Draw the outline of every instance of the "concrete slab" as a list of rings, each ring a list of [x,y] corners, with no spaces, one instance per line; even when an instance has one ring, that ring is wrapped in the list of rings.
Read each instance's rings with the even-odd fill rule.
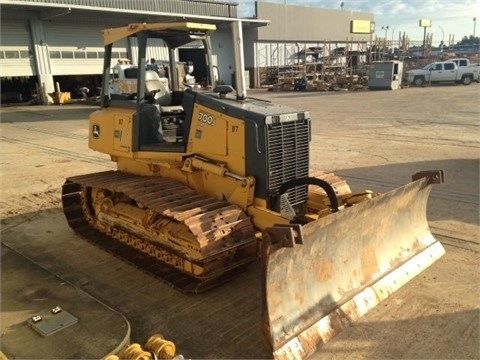
[[[57,359],[101,358],[109,354],[116,354],[130,343],[130,325],[124,316],[98,301],[83,291],[66,282],[57,276],[47,271],[13,250],[2,245],[1,250],[1,350],[6,357],[12,359],[27,359],[32,358]],[[42,320],[36,322],[31,319],[35,316],[41,316]],[[57,307],[62,310],[55,313],[51,310]]]

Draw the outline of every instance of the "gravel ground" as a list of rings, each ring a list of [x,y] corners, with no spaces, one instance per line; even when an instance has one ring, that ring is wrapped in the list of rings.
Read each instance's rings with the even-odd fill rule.
[[[248,95],[310,111],[313,119],[313,136],[311,146],[311,168],[337,172],[354,189],[369,189],[384,192],[409,182],[411,175],[420,170],[445,169],[447,182],[432,191],[428,207],[428,218],[433,233],[444,245],[447,253],[439,261],[322,348],[319,357],[331,359],[480,359],[479,186],[480,131],[479,84],[467,86],[439,86],[388,91],[372,91],[353,93],[272,92],[254,90]],[[187,357],[204,358],[262,358],[270,355],[260,332],[260,295],[257,290],[259,269],[255,267],[212,294],[193,299],[176,293],[154,279],[83,241],[69,229],[61,211],[60,190],[65,177],[116,168],[108,156],[90,151],[87,146],[88,115],[96,107],[74,104],[61,106],[34,106],[2,107],[1,112],[1,169],[0,207],[2,244],[100,300],[126,316],[132,326],[132,341],[144,341],[153,333],[162,332],[176,342],[180,351]],[[253,284],[245,302],[231,296],[238,287],[246,283]],[[192,319],[190,311],[193,307],[202,315]],[[2,324],[2,335],[9,331]],[[7,315],[2,308],[2,318]]]

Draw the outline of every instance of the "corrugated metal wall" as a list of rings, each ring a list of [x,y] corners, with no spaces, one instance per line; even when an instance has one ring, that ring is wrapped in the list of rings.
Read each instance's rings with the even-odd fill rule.
[[[208,1],[174,0],[84,0],[15,0],[18,2],[23,2],[43,4],[56,4],[76,6],[85,6],[97,8],[105,8],[157,12],[177,13],[207,16],[232,17],[237,17],[237,4],[231,3]]]
[[[37,35],[37,46],[41,46],[47,57],[47,61],[42,65],[46,66],[44,73],[48,75],[80,75],[101,74],[104,54],[103,40],[101,31],[106,28],[118,26],[125,22],[124,17],[106,17],[105,13],[92,11],[88,13],[74,10],[70,13],[66,12],[51,19],[39,20],[40,29]],[[29,76],[37,74],[35,59],[29,26],[29,19],[39,19],[44,14],[37,11],[8,10],[1,12],[0,76]],[[138,52],[135,38],[131,38],[129,43],[127,39],[114,45],[113,49],[112,66],[116,63],[118,58],[129,58],[136,64]],[[150,39],[150,45],[146,59],[154,58],[163,61],[168,60],[168,51],[163,41]],[[184,47],[197,47],[203,45],[199,43],[192,43]],[[217,64],[218,58],[214,53],[212,63]],[[65,1],[60,0],[54,3],[73,3],[74,1]],[[182,3],[191,5],[191,1]],[[101,4],[107,4],[108,0]],[[79,3],[84,1],[75,1]]]
[[[375,17],[371,13],[347,11],[298,6],[287,5],[257,2],[257,14],[258,18],[272,19],[269,26],[258,28],[258,41],[265,41],[308,42],[323,41],[344,42],[347,38],[353,38],[354,41],[367,41],[371,38],[369,34],[361,35],[350,33],[350,20],[368,20],[373,21]]]
[[[234,71],[235,67],[233,52],[232,35],[230,31],[221,29],[221,31],[217,31],[213,33],[211,38],[212,42],[212,50],[214,57],[213,61],[214,65],[218,66],[218,70],[219,80],[226,84],[232,84],[232,75]]]
[[[0,34],[0,76],[29,76],[36,75],[35,65],[31,39],[28,24],[28,20],[24,19],[8,19],[2,16],[1,20],[2,24],[2,30]]]
[[[146,57],[147,61],[152,58],[162,61],[168,61],[168,49],[165,44],[163,40],[159,39],[148,39],[147,46],[148,44]],[[132,37],[128,39],[131,51],[131,56],[130,60],[131,60],[133,64],[137,64],[138,56],[138,43],[136,37]]]
[[[103,61],[104,49],[101,32],[105,25],[101,24],[91,25],[87,27],[83,24],[71,22],[44,22],[45,40],[45,45],[48,46],[52,73],[56,75],[72,75],[101,74]],[[128,51],[127,40],[115,43],[112,50],[114,59],[128,57]]]

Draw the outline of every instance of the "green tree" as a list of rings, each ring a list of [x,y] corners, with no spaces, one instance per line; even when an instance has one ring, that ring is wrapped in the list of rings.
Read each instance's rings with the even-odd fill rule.
[[[480,37],[475,37],[472,35],[468,36],[470,37],[464,36],[461,41],[456,44],[458,45],[470,45],[479,44],[480,42]]]

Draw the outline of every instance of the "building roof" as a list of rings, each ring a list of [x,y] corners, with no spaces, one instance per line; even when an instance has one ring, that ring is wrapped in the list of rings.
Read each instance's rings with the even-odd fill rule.
[[[0,0],[0,4],[3,8],[7,7],[21,10],[40,11],[42,21],[66,14],[75,13],[82,15],[88,12],[98,12],[115,13],[121,19],[130,19],[126,21],[131,23],[134,17],[135,21],[150,22],[167,21],[171,22],[178,21],[186,21],[207,22],[215,24],[228,23],[234,21],[241,21],[247,25],[262,26],[269,24],[269,20],[249,19],[241,19],[237,17],[237,3],[212,1],[172,0],[51,0]]]

